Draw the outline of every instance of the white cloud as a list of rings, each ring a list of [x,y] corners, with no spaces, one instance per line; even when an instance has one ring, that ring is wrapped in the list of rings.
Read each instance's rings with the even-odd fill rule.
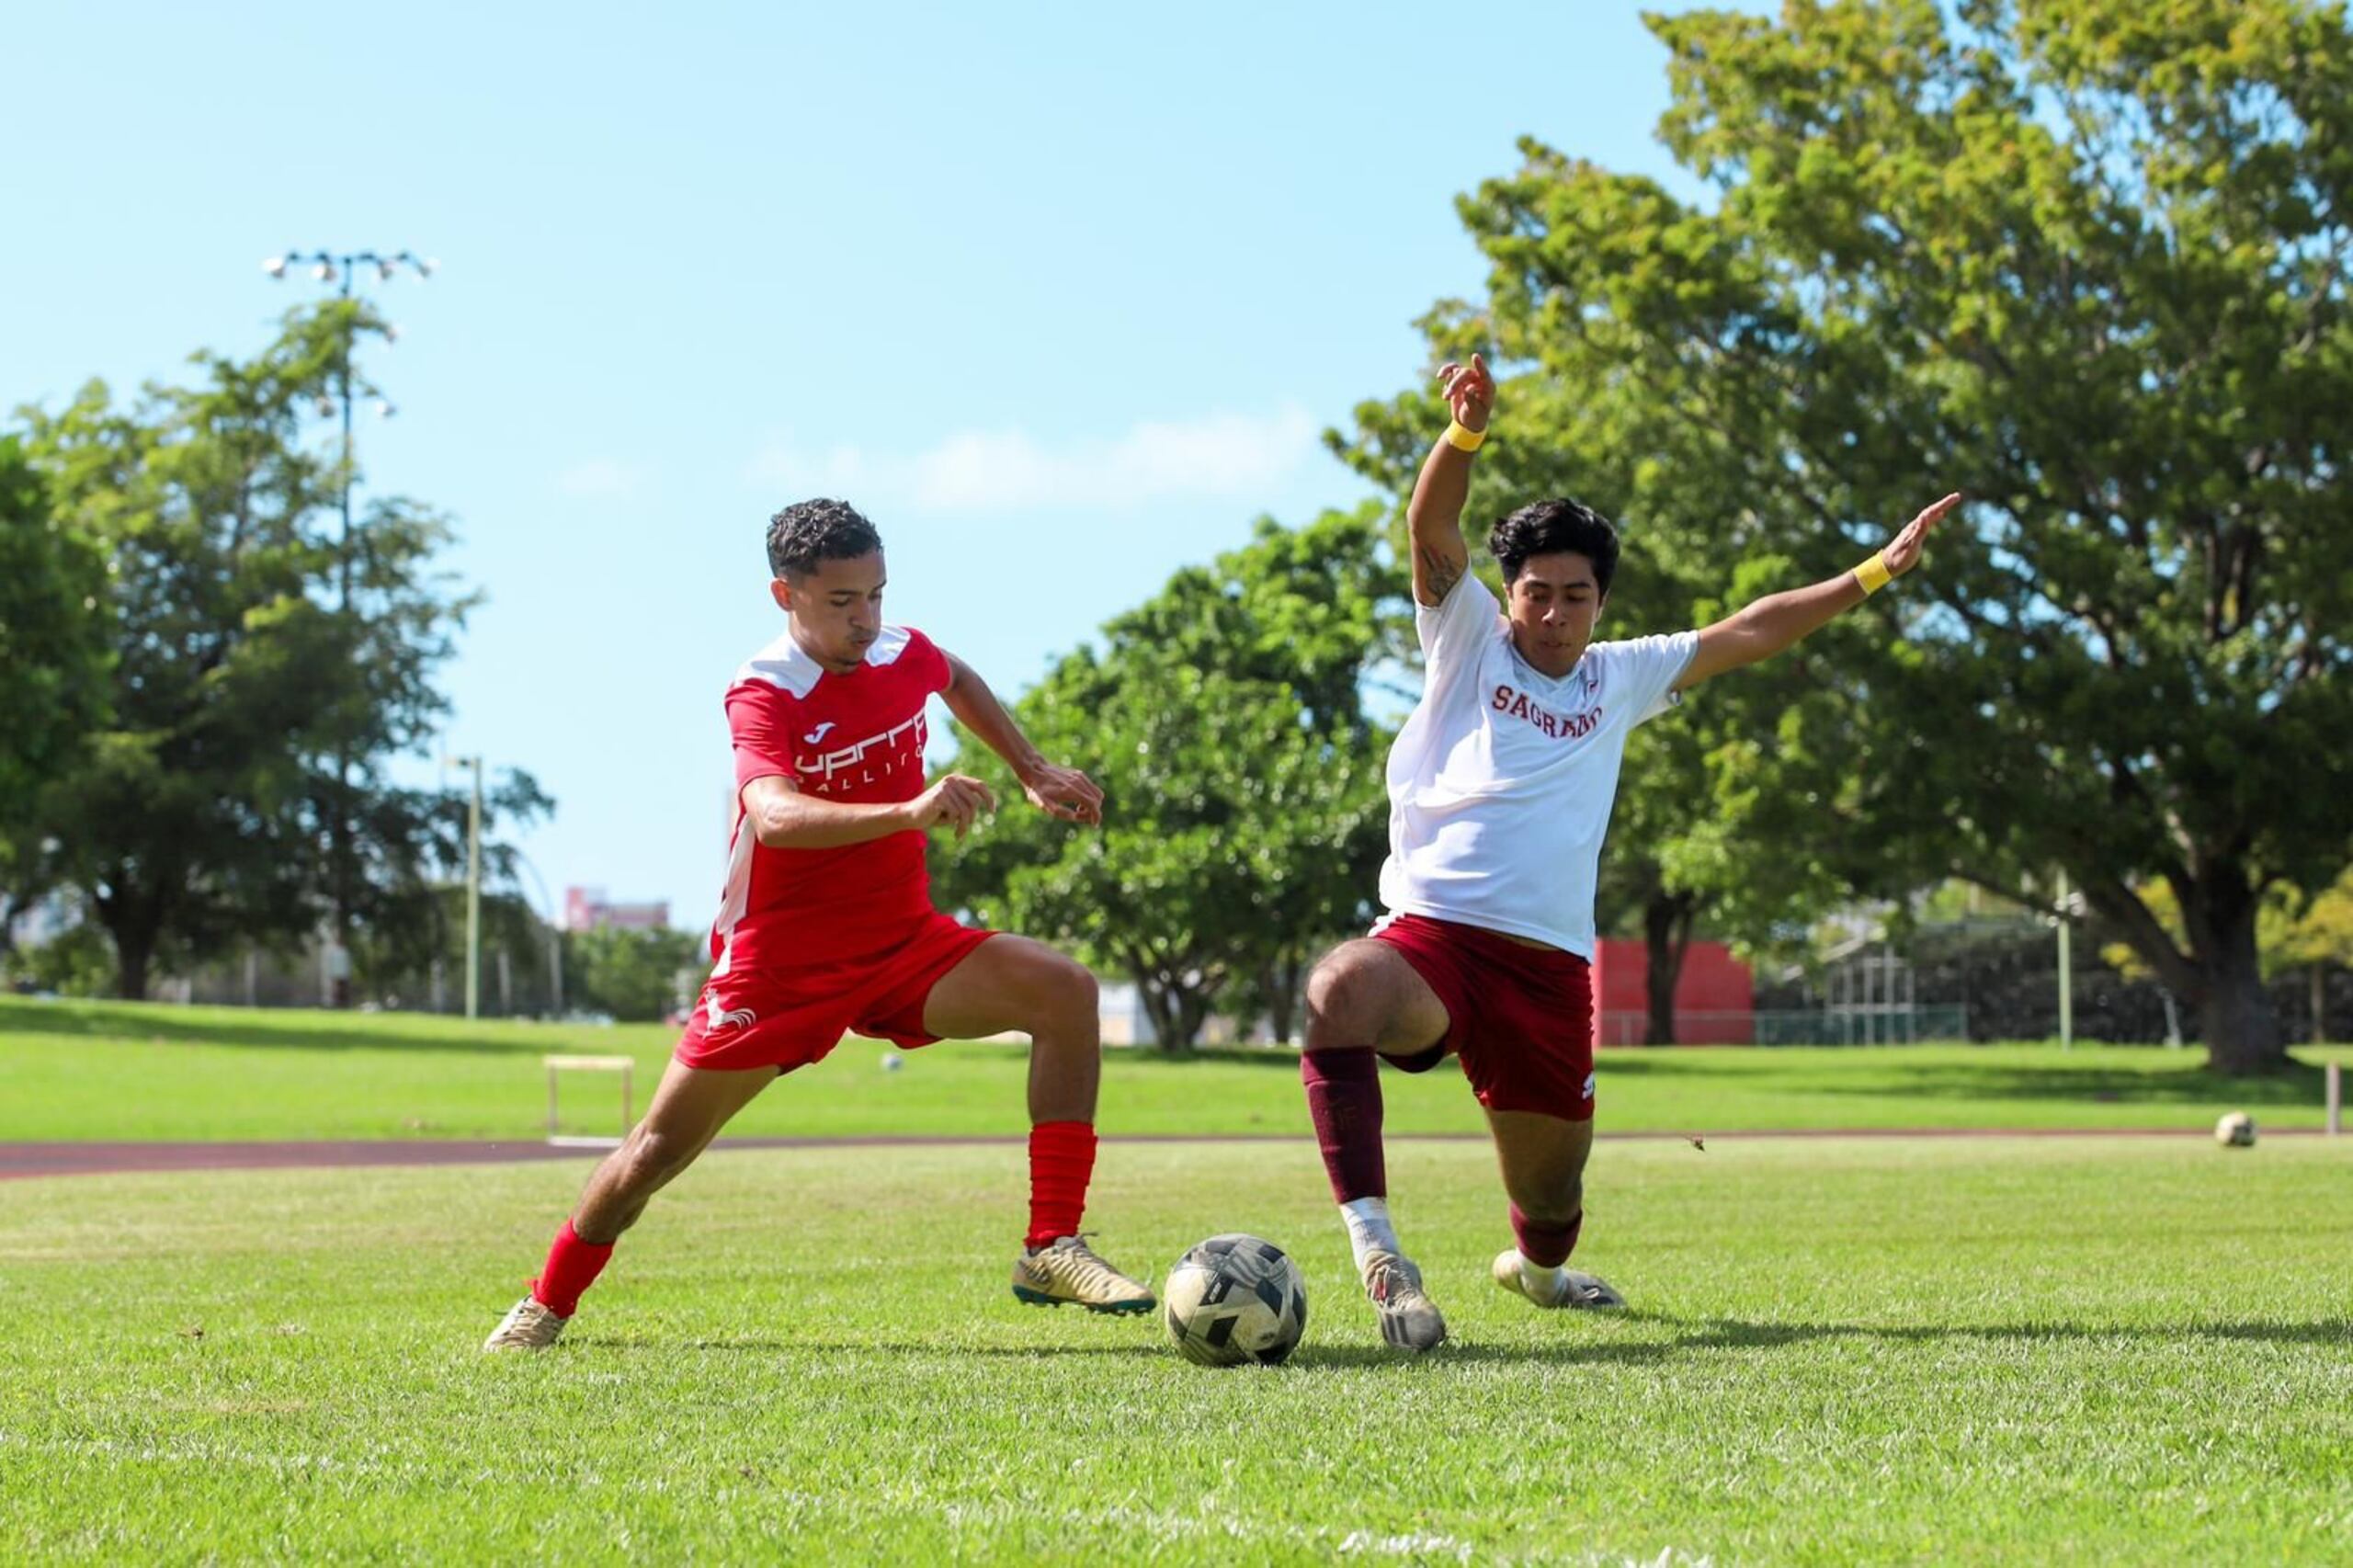
[[[1115,440],[1050,447],[1022,429],[957,432],[910,458],[886,456],[847,446],[808,454],[785,442],[771,445],[748,466],[749,481],[785,488],[895,500],[935,511],[969,513],[1062,508],[1119,509],[1175,498],[1259,499],[1307,460],[1316,449],[1318,425],[1303,409],[1289,404],[1268,418],[1219,411],[1188,420],[1139,422]]]
[[[586,498],[603,498],[627,495],[637,490],[644,476],[643,471],[611,459],[598,458],[579,464],[557,475],[556,485],[564,494]]]

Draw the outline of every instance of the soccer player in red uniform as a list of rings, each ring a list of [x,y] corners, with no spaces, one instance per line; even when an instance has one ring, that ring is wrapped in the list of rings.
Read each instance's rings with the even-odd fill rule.
[[[1044,759],[972,669],[914,630],[883,622],[884,555],[875,528],[844,502],[814,499],[777,513],[767,534],[773,597],[788,619],[786,632],[744,665],[726,695],[739,800],[725,891],[710,937],[713,967],[646,1116],[594,1174],[527,1294],[508,1313],[483,1348],[540,1348],[551,1345],[647,1200],[695,1160],[733,1115],[780,1074],[822,1060],[850,1029],[910,1047],[1016,1029],[1029,1034],[1030,1222],[1011,1283],[1022,1301],[1125,1313],[1150,1310],[1153,1294],[1096,1255],[1077,1234],[1094,1160],[1099,1040],[1096,979],[1085,968],[1038,941],[963,926],[931,905],[926,865],[926,831],[949,826],[960,839],[996,801],[982,780],[956,774],[925,783],[926,703],[937,692],[958,720],[1012,766],[1032,804],[1076,825],[1100,823],[1102,793],[1083,773]]]
[[[1445,1323],[1403,1249],[1387,1209],[1378,1062],[1421,1072],[1455,1054],[1491,1122],[1517,1245],[1494,1260],[1495,1282],[1544,1308],[1616,1307],[1623,1299],[1597,1277],[1565,1267],[1584,1221],[1582,1176],[1591,1144],[1595,1085],[1590,983],[1595,881],[1627,735],[1698,682],[1787,648],[1916,563],[1927,531],[1961,497],[1932,504],[1862,565],[1820,584],[1767,597],[1699,631],[1600,643],[1592,640],[1619,560],[1611,524],[1573,499],[1540,500],[1497,521],[1489,546],[1505,576],[1506,604],[1473,575],[1460,523],[1474,450],[1483,442],[1496,389],[1477,357],[1441,371],[1454,420],[1425,461],[1408,508],[1417,632],[1425,656],[1425,695],[1395,740],[1388,764],[1392,850],[1380,881],[1386,915],[1369,936],[1336,948],[1311,973],[1302,1079],[1328,1176],[1385,1341],[1423,1351],[1445,1339]]]

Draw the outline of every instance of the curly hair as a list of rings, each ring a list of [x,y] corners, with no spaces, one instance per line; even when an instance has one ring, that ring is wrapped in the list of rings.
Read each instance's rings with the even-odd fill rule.
[[[790,505],[771,517],[766,537],[767,560],[774,577],[797,578],[814,569],[822,561],[855,558],[881,549],[881,538],[871,523],[844,500],[818,498]]]
[[[1530,503],[1496,520],[1489,535],[1488,549],[1503,570],[1506,586],[1518,577],[1529,558],[1544,553],[1576,552],[1590,560],[1598,593],[1607,596],[1620,555],[1620,538],[1612,523],[1593,509],[1574,498],[1561,497]]]

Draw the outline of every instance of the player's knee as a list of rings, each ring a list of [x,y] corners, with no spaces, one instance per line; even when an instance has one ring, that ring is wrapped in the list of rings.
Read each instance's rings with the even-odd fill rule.
[[[1370,1046],[1377,1030],[1378,991],[1368,967],[1344,948],[1326,956],[1311,972],[1305,990],[1306,1014],[1306,1049],[1313,1051],[1339,1046]]]
[[[1021,1010],[1027,1015],[1027,1026],[1034,1035],[1042,1031],[1060,1036],[1087,1030],[1099,1019],[1099,984],[1094,973],[1083,964],[1053,949],[1039,946],[1024,965],[1019,987]]]

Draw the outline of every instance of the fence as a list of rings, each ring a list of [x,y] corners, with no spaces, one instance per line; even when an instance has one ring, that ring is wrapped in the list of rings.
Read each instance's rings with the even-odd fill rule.
[[[1761,1045],[1847,1045],[1963,1041],[1968,1039],[1968,1008],[1960,1005],[1871,1004],[1801,1009],[1760,1009],[1746,1013],[1714,1013],[1677,1010],[1677,1036],[1725,1035],[1707,1026],[1738,1025],[1744,1038]],[[1648,1014],[1640,1010],[1612,1010],[1599,1016],[1597,1042],[1604,1046],[1629,1046],[1643,1044],[1648,1033]]]

